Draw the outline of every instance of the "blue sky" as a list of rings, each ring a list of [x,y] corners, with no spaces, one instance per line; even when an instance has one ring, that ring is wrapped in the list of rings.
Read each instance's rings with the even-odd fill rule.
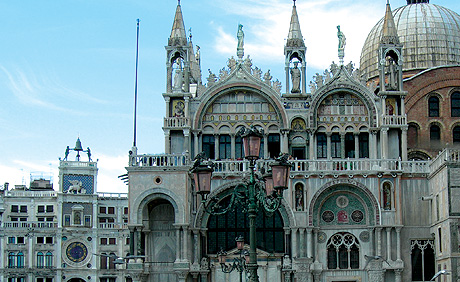
[[[162,1],[82,0],[65,1],[59,0],[6,0],[0,2],[0,112],[0,183],[28,184],[31,173],[54,174],[55,189],[57,189],[59,156],[63,158],[66,146],[74,147],[78,135],[84,148],[91,147],[94,159],[99,159],[98,191],[113,192],[126,192],[127,188],[116,176],[125,173],[124,167],[133,141],[133,107],[136,35],[136,19],[140,18],[138,112],[138,132],[137,143],[140,153],[162,153],[164,149],[164,137],[161,129],[165,110],[162,95],[165,89],[165,45],[170,34],[177,0]],[[199,1],[181,0],[186,29],[192,28],[193,43],[201,47],[203,82],[209,69],[216,73],[225,66],[228,58],[236,54],[236,32],[239,22],[245,26],[245,55],[250,55],[254,65],[266,72],[269,68],[273,78],[283,82],[284,74],[283,46],[289,29],[292,0],[205,0]],[[358,68],[361,48],[369,31],[384,14],[386,0],[298,0],[296,4],[307,49],[308,82],[314,74],[327,68],[333,60],[337,62],[337,47],[336,26],[340,25],[347,38],[345,62],[353,61]],[[432,1],[460,13],[460,2],[456,0]],[[393,9],[406,4],[406,0],[392,0],[391,5]]]

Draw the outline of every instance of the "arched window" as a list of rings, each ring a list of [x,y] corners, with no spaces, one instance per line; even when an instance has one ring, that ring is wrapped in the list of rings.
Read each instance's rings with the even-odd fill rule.
[[[392,206],[392,193],[391,184],[388,182],[384,182],[382,191],[383,195],[382,199],[383,199],[382,205],[384,210],[391,210]]]
[[[235,157],[238,161],[238,159],[242,159],[244,158],[243,145],[242,138],[240,136],[236,136],[235,139]],[[262,148],[261,149],[262,151]]]
[[[329,240],[327,245],[327,249],[328,269],[359,269],[359,244],[355,236],[349,233],[341,232],[333,235]]]
[[[331,154],[332,158],[341,158],[341,136],[337,133],[335,133],[331,135]]]
[[[16,257],[15,253],[11,252],[8,255],[8,267],[10,268],[14,268],[16,265]]]
[[[101,253],[100,260],[100,268],[103,269],[107,269],[107,264],[108,258],[106,253]]]
[[[219,158],[222,159],[230,159],[231,157],[231,137],[228,135],[220,135],[219,138]]]
[[[434,244],[434,240],[411,240],[411,248],[410,255],[411,253],[412,275],[412,281],[428,281],[434,276],[435,272],[435,265]]]
[[[365,132],[363,132],[359,134],[359,157],[362,158],[369,158],[369,133]]]
[[[21,252],[20,251],[17,255],[17,268],[24,268],[24,254]]]
[[[202,149],[205,153],[206,157],[210,159],[215,159],[215,139],[213,135],[203,135],[202,140]]]
[[[418,144],[418,135],[419,127],[414,123],[409,123],[408,127],[407,136],[408,142],[408,146],[409,148],[413,148],[417,146]]]
[[[430,126],[430,140],[433,141],[440,141],[441,137],[440,127],[437,125],[434,124]]]
[[[240,207],[236,207],[225,214],[216,216],[211,214],[208,221],[207,244],[207,254],[215,254],[222,249],[226,251],[236,248],[235,237],[242,235],[247,245],[249,242],[249,219],[246,213],[244,213]],[[267,217],[263,211],[259,211],[255,220],[256,228],[256,236],[257,248],[270,253],[285,253],[284,227],[282,218],[280,212],[276,211],[271,217]],[[222,200],[222,206],[227,206],[231,197],[227,197]]]
[[[51,252],[47,252],[45,256],[45,267],[47,268],[51,268],[53,265],[53,254]]]
[[[460,143],[460,126],[455,126],[453,130],[453,143]]]
[[[454,117],[460,117],[460,92],[454,92],[451,96],[451,116]]]
[[[42,252],[38,252],[37,255],[37,267],[39,268],[43,268],[44,266],[44,254]]]
[[[318,133],[317,136],[317,158],[327,158],[327,138],[325,133]]]
[[[114,263],[116,256],[114,253],[110,253],[109,262],[109,269],[115,269],[115,263]]]
[[[345,157],[348,158],[354,158],[355,156],[355,137],[353,133],[348,132],[345,136]]]
[[[431,96],[428,100],[428,103],[429,117],[439,117],[439,98],[435,96]]]

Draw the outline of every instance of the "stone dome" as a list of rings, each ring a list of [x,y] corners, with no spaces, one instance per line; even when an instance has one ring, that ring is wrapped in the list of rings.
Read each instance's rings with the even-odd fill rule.
[[[404,59],[403,71],[407,71],[416,72],[434,67],[446,65],[460,65],[460,15],[442,6],[426,3],[418,3],[416,4],[411,4],[395,9],[393,12],[394,19],[400,41],[403,45],[403,61]],[[383,17],[371,30],[366,40],[362,49],[360,61],[360,70],[369,80],[378,76],[378,51],[383,23]]]

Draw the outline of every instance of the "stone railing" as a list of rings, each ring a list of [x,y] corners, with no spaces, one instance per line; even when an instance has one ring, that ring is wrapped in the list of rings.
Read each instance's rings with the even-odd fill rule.
[[[126,199],[128,198],[128,194],[126,193],[115,193],[101,192],[97,192],[98,198],[115,199]]]
[[[131,156],[129,165],[133,167],[167,167],[188,166],[190,163],[189,156],[187,152],[182,154],[169,154],[147,155],[148,154]]]
[[[109,223],[98,223],[98,227],[101,229],[126,229],[128,228],[127,224]]]
[[[407,121],[407,115],[383,115],[382,118],[382,125],[391,126],[395,126],[406,125]]]
[[[2,227],[5,228],[19,229],[28,228],[33,228],[48,229],[57,228],[57,222],[52,222],[32,221],[4,221],[6,222],[2,222]]]
[[[95,162],[76,161],[61,161],[60,164],[60,166],[73,167],[95,167],[97,163]]]
[[[164,128],[178,128],[189,127],[190,125],[190,118],[182,117],[165,117],[164,120]]]
[[[321,174],[326,173],[349,173],[356,172],[365,173],[395,171],[401,171],[401,161],[397,160],[387,160],[377,159],[373,160],[369,159],[339,159],[335,160],[292,160],[293,165],[290,172],[297,172],[304,173],[313,172]]]
[[[447,162],[460,162],[460,152],[459,150],[451,149],[445,149],[439,153],[435,159],[431,162],[430,166],[431,172],[435,172],[437,170],[444,164]]]
[[[9,191],[5,191],[5,195],[8,197],[23,197],[38,198],[51,197],[55,197],[57,196],[57,192],[55,191],[24,191],[18,190],[20,191],[11,190]]]

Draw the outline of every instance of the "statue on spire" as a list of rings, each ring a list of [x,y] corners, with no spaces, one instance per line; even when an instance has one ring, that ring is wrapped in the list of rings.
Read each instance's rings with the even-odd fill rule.
[[[337,34],[339,43],[338,44],[338,51],[339,61],[340,65],[343,65],[344,59],[343,61],[344,56],[344,52],[346,43],[346,38],[344,34],[340,29],[340,25],[338,25],[337,28]]]
[[[244,55],[244,38],[243,25],[241,24],[239,24],[238,27],[237,37],[238,41],[237,52],[237,56],[241,61]]]

